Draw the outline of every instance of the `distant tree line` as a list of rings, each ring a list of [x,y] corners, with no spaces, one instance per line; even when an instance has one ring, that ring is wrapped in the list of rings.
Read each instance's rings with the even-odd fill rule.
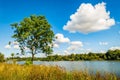
[[[35,57],[34,60],[34,61],[38,60],[43,61],[72,61],[87,60],[120,60],[120,50],[108,50],[107,52],[103,54],[104,53],[93,53],[91,52],[87,54],[77,54],[63,55],[65,56],[61,55],[56,55],[48,56],[43,58],[39,58]],[[31,60],[31,57],[25,57],[21,58],[17,56],[18,57],[14,57],[14,59],[15,59],[19,61]],[[8,60],[13,58],[13,57],[9,57],[11,58],[8,58]]]

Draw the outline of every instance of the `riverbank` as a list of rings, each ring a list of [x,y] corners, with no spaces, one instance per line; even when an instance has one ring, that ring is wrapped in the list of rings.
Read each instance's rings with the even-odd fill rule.
[[[84,71],[71,71],[69,72],[65,70],[65,69],[58,66],[53,66],[37,65],[23,65],[9,64],[1,63],[0,66],[0,80],[120,80],[120,77],[119,79],[116,75],[109,73],[105,73],[105,75],[103,75],[98,72],[95,74],[91,74],[93,73],[89,74],[86,70]]]
[[[37,61],[93,61],[96,60],[101,61],[105,60],[103,61],[109,60],[109,61],[113,60],[116,61],[120,61],[120,50],[109,50],[105,53],[93,53],[91,52],[87,54],[83,53],[84,54],[76,54],[62,55],[51,55],[44,57],[34,57],[34,59],[32,60]],[[10,57],[6,59],[7,61],[12,59],[16,59],[18,61],[24,61],[33,59],[30,57],[21,57],[18,56],[14,57]]]

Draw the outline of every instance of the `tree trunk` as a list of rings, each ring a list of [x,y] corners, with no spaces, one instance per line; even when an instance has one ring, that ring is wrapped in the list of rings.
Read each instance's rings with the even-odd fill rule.
[[[32,56],[31,61],[33,65],[34,57],[34,53],[32,53]]]

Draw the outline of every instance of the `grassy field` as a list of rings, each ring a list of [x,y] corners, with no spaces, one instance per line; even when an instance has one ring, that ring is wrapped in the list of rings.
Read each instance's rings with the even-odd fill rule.
[[[108,73],[104,74],[106,75],[102,75],[99,73],[94,74],[96,75],[90,74],[86,71],[75,71],[69,72],[64,69],[57,66],[52,66],[36,65],[24,65],[10,64],[0,63],[0,80],[120,80],[120,78],[116,77],[116,75]]]

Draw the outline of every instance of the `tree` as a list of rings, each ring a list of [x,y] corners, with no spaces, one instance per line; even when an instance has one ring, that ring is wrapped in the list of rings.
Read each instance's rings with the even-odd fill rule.
[[[3,55],[0,51],[0,62],[3,62],[4,60],[4,53]]]
[[[12,58],[13,60],[14,54],[14,53],[11,53]]]
[[[17,58],[19,55],[19,53],[16,53]]]
[[[19,42],[19,46],[22,54],[24,54],[26,52],[26,48],[29,49],[29,53],[31,53],[32,57],[31,61],[33,62],[34,56],[35,54],[40,53],[45,53],[47,55],[51,54],[53,52],[52,47],[52,43],[54,38],[54,34],[52,30],[51,31],[51,26],[48,22],[44,16],[36,16],[34,15],[27,18],[23,18],[25,19],[18,24],[19,23],[15,23],[11,25],[14,30],[14,35],[11,37],[15,38],[16,41]]]
[[[108,50],[106,54],[106,55],[109,61],[110,60],[119,60],[120,58],[120,50],[116,49],[117,50]]]

